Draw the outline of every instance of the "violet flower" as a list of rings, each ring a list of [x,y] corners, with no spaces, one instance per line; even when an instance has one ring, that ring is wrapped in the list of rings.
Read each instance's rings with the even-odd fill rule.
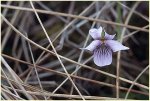
[[[129,49],[128,47],[124,46],[119,42],[114,40],[112,40],[115,36],[116,35],[111,35],[107,34],[104,30],[104,34],[102,35],[103,30],[101,26],[99,29],[93,28],[89,30],[89,34],[91,35],[94,40],[95,41],[92,41],[90,45],[85,48],[81,48],[84,49],[85,49],[93,52],[94,58],[94,63],[98,66],[103,66],[110,65],[112,62],[112,52],[116,52],[121,50],[125,50]]]

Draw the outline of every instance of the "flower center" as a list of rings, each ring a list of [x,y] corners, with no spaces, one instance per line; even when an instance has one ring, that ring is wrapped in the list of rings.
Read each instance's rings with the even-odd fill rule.
[[[104,43],[102,43],[102,44],[97,46],[95,50],[100,49],[104,49],[106,47]]]
[[[106,39],[102,38],[99,40],[103,43],[101,44],[104,44],[105,40]]]

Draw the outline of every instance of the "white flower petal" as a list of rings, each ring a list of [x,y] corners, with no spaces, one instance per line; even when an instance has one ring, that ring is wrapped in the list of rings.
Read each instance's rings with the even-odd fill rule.
[[[112,40],[115,36],[117,34],[111,35],[105,32],[105,37],[103,37],[107,40]]]
[[[102,27],[98,28],[100,29],[93,28],[89,30],[89,34],[91,35],[93,39],[100,39],[102,31]]]
[[[100,32],[100,36],[101,38],[101,34],[103,29],[104,28],[100,27],[98,29],[99,34]]]
[[[90,45],[89,44],[86,48],[82,48],[82,49],[86,49],[90,51],[92,51],[97,48],[97,46],[101,45],[102,42],[99,40],[95,40],[91,42]]]
[[[128,50],[129,48],[121,44],[120,42],[112,40],[106,40],[105,42],[113,51],[114,52],[122,50]]]
[[[105,47],[101,47],[98,49],[94,50],[94,63],[98,66],[103,66],[110,65],[112,62],[112,51],[109,47],[103,46]]]

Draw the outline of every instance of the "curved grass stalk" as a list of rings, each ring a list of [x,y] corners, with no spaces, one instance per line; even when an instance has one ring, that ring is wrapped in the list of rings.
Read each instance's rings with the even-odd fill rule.
[[[107,83],[94,80],[93,80],[86,78],[78,76],[73,75],[73,73],[68,75],[70,75],[70,76],[76,79],[78,79],[86,81],[97,84],[101,85],[105,85],[106,86],[115,88],[115,85]],[[63,76],[63,77],[67,75],[66,74],[55,70],[45,68],[45,67],[40,66],[36,65],[37,68],[48,72],[52,72],[57,74]],[[1,55],[9,59],[20,62],[21,63],[26,64],[32,66],[30,68],[34,68],[32,67],[34,65],[30,63],[25,61],[14,58],[4,54]],[[142,92],[134,90],[131,90],[131,92],[133,92],[141,94],[148,95],[147,93]],[[128,89],[123,87],[119,87],[120,90],[124,90],[127,91]],[[90,58],[86,60],[83,64],[89,61],[91,58]],[[6,77],[1,76],[4,78]],[[14,82],[11,80],[10,80],[10,81]],[[61,86],[61,85],[62,84],[58,85]],[[23,83],[22,85],[24,85]]]
[[[111,5],[108,6],[107,4],[106,6],[107,2],[100,11],[100,13],[99,11],[95,18],[98,19],[98,18],[103,10]],[[81,61],[85,50],[81,50],[81,52],[78,59],[78,63],[82,62]],[[90,37],[90,35],[88,34],[84,43],[83,48],[85,48],[87,44]],[[81,67],[77,65],[75,70],[73,71],[75,72],[74,75],[77,75],[77,73],[80,68]],[[93,28],[96,23],[97,22],[93,22],[92,26],[90,27]],[[73,91],[73,86],[72,89],[71,94]]]
[[[21,84],[22,83],[24,83],[22,81],[15,73],[7,63],[4,59],[5,58],[1,57],[2,62],[8,70],[12,76],[15,81],[18,81],[16,82],[20,85],[18,85],[24,92],[24,93],[28,99],[33,99],[33,97],[27,93],[25,89]]]
[[[19,99],[20,100],[26,100],[22,98],[15,95],[16,94],[11,93],[6,90],[2,88],[1,87],[2,92],[8,93],[10,95],[18,99],[15,100]],[[23,91],[22,90],[22,92],[23,92]]]
[[[7,14],[8,10],[7,8],[3,10],[2,14],[5,16]],[[12,2],[13,1],[8,1],[6,5],[10,5]],[[1,26],[3,24],[3,20],[1,20]]]
[[[28,44],[29,49],[31,56],[31,57],[33,64],[36,75],[39,85],[42,91],[43,91],[43,88],[39,77],[38,72],[36,68],[35,62],[32,50],[29,42],[27,42]],[[44,95],[45,100],[47,100],[45,96]],[[26,36],[28,35],[26,34],[25,32]],[[32,70],[31,71],[32,73]]]
[[[1,68],[2,72],[6,78],[6,80],[7,80],[9,85],[11,86],[13,90],[16,95],[16,96],[20,97],[11,83],[8,78],[6,74],[3,69],[4,68]]]
[[[35,10],[39,13],[41,13],[55,15],[63,16],[75,18],[86,20],[97,22],[102,23],[113,25],[124,27],[136,30],[144,31],[145,32],[149,32],[149,30],[134,26],[130,25],[120,24],[122,23],[117,23],[110,21],[103,20],[99,19],[89,18],[90,17],[81,16],[70,14],[63,13],[57,12],[43,10],[37,9]],[[16,9],[20,10],[29,11],[33,12],[34,10],[30,8],[21,7],[15,6],[13,6],[1,4],[1,7],[6,8],[12,9]]]
[[[74,95],[62,94],[55,94],[53,95],[49,93],[45,93],[45,96],[49,96],[58,97],[71,98],[77,99],[81,99],[82,98],[78,95]],[[88,101],[88,99],[91,100],[89,99],[94,100],[104,99],[102,100],[106,99],[109,100],[107,99],[112,100],[112,99],[115,100],[116,98],[107,97],[93,96],[84,96]],[[34,95],[41,96],[41,93],[39,92],[27,91],[28,93]],[[16,91],[20,92],[21,94],[22,92],[22,90],[16,89]],[[7,87],[10,89],[13,89],[9,87]],[[43,93],[42,95],[44,95]]]
[[[116,81],[116,98],[119,98],[119,92],[120,94],[119,89],[119,83],[120,69],[120,62],[121,52],[120,50],[117,54],[117,62],[116,75],[117,76]],[[140,2],[136,2],[133,6],[126,19],[125,24],[126,25],[128,25],[130,19],[133,13],[133,12],[136,8]],[[120,41],[122,44],[124,33],[125,35],[126,28],[124,27],[121,34],[119,42]]]
[[[149,18],[136,11],[133,11],[133,13],[139,16],[145,20],[149,22]],[[122,6],[129,10],[130,10],[132,9],[128,7],[120,2],[116,2],[118,3]]]
[[[39,22],[48,40],[53,50],[56,55],[56,56],[60,62],[60,63],[68,77],[71,82],[79,94],[84,101],[85,99],[82,95],[77,87],[74,83],[70,76],[69,76],[68,72],[62,62],[58,54],[57,55],[57,51],[55,49],[55,47],[54,47],[52,42],[48,35],[46,30],[43,25],[37,13],[31,0],[30,1],[30,3],[32,7]]]
[[[125,99],[127,99],[130,92],[135,83],[136,81],[137,83],[137,81],[142,75],[149,67],[149,65],[143,70],[142,71],[135,79],[128,90],[126,94]]]
[[[39,48],[55,56],[56,54],[53,52],[37,44],[25,36],[11,24],[2,14],[1,16],[8,25],[11,26],[14,31],[19,35],[23,37],[28,41]],[[91,70],[95,71],[99,73],[101,73],[105,75],[109,76],[113,78],[116,78],[116,75],[111,74],[103,71],[101,70],[99,70],[95,68],[89,67],[91,66],[84,65],[73,60],[71,60],[63,56],[58,54],[60,58],[64,59],[72,63],[82,66],[82,68],[90,69]],[[120,77],[118,78],[123,81],[129,83],[131,83],[134,82],[127,79]],[[150,88],[146,86],[138,83],[135,83],[135,85],[136,85],[143,88],[148,89]]]
[[[122,38],[125,39],[133,35],[138,32],[140,31],[138,30],[133,32],[132,32],[127,35],[126,35]],[[145,28],[145,29],[149,27],[149,25],[147,25],[141,28]]]
[[[11,31],[12,31],[10,27],[8,27],[5,35],[2,42],[1,46],[2,52],[4,48],[7,41],[10,36]],[[11,20],[11,23],[14,24],[16,20],[19,20],[17,18],[19,14],[20,10],[17,10],[14,14],[14,15]],[[25,2],[20,2],[19,6],[22,6],[24,3]]]

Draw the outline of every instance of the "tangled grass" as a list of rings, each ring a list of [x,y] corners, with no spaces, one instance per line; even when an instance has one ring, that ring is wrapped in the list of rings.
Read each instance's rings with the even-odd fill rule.
[[[148,79],[149,75],[148,68],[149,70],[148,57],[149,52],[148,50],[149,14],[148,1],[121,1],[87,1],[89,2],[81,1],[48,1],[44,2],[38,1],[3,1],[1,4],[1,47],[1,86],[1,100],[49,100],[66,99],[70,100],[77,99],[88,100],[86,99],[105,100],[122,99],[145,100],[149,100],[149,81]],[[116,39],[130,48],[128,51],[118,52],[113,55],[113,61],[111,65],[103,67],[98,67],[93,63],[91,53],[78,49],[87,46],[92,40],[88,33],[89,28],[102,26],[111,34],[117,34]]]

